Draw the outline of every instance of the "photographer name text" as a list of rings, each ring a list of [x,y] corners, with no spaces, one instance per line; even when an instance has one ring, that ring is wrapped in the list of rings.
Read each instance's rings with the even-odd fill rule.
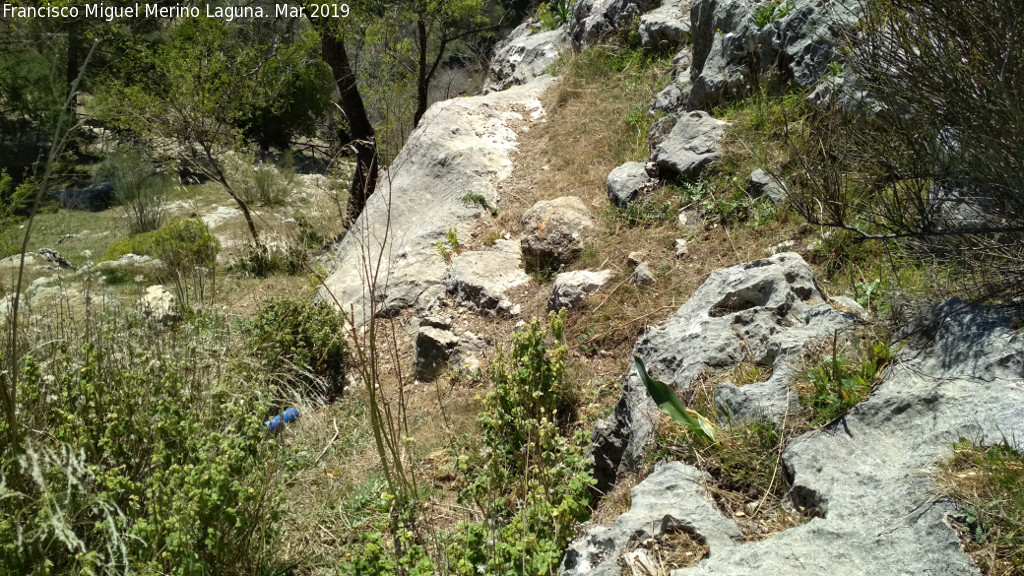
[[[2,7],[2,17],[7,18],[23,18],[73,19],[82,17],[109,21],[136,18],[192,18],[205,17],[231,21],[239,19],[290,18],[348,18],[350,11],[349,5],[332,3],[312,4],[307,6],[291,4],[274,4],[272,12],[269,8],[248,6],[242,7],[205,5],[201,6],[171,6],[156,4],[123,4],[109,5],[100,3],[77,6],[19,6],[4,3]]]

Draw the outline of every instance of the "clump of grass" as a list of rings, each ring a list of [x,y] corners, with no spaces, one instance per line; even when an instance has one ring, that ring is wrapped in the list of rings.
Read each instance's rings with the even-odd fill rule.
[[[792,8],[788,0],[768,0],[758,8],[754,14],[754,20],[756,25],[761,28],[773,21],[783,18],[789,13]]]
[[[654,459],[679,460],[709,472],[711,479],[708,488],[722,512],[728,517],[736,519],[748,539],[759,539],[801,523],[806,519],[800,514],[783,508],[783,499],[790,487],[780,467],[780,457],[786,441],[793,435],[795,428],[787,422],[777,424],[764,418],[747,423],[732,422],[717,412],[711,396],[715,381],[711,374],[702,374],[692,384],[683,402],[712,422],[718,421],[715,440],[692,432],[687,428],[662,420],[656,428]]]
[[[813,361],[806,373],[806,381],[797,387],[800,403],[811,412],[808,419],[812,426],[824,425],[844,415],[855,405],[866,399],[875,386],[882,369],[892,357],[892,350],[887,342],[865,340],[858,346],[841,351],[838,335],[832,339],[830,349]]]
[[[940,482],[945,492],[953,497],[963,508],[963,516],[959,524],[964,537],[966,550],[985,576],[1013,576],[1024,572],[1024,481],[1024,455],[1008,442],[986,447],[963,439],[953,446],[953,456],[940,467]]]

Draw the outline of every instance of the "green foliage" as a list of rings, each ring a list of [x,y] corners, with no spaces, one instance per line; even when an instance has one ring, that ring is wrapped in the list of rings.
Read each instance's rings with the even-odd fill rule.
[[[465,203],[469,205],[476,205],[480,207],[485,209],[489,208],[489,204],[484,196],[480,194],[472,192],[468,192],[460,199]]]
[[[172,183],[169,175],[165,173],[156,173],[151,162],[141,151],[134,149],[122,149],[114,152],[95,168],[93,176],[95,180],[101,181],[105,180],[111,182],[115,199],[123,208],[130,233],[137,234],[157,230],[162,224],[165,200]]]
[[[457,229],[451,227],[445,234],[445,240],[436,243],[435,247],[439,255],[443,258],[446,263],[451,263],[452,255],[461,253],[463,249],[457,234]]]
[[[568,22],[571,15],[571,4],[570,0],[553,0],[553,1],[541,4],[537,9],[536,15],[540,23],[539,30],[553,30]]]
[[[194,327],[195,338],[157,337],[138,318],[92,318],[91,336],[58,346],[38,347],[22,361],[18,414],[23,423],[25,453],[16,456],[9,445],[0,446],[0,565],[13,574],[109,574],[138,573],[191,574],[252,574],[260,571],[280,533],[282,491],[275,479],[281,444],[266,441],[261,419],[274,409],[274,391],[260,374],[223,369],[224,358],[215,357],[207,344],[227,337],[218,326]]]
[[[825,357],[809,369],[807,375],[810,385],[799,395],[801,403],[812,411],[811,424],[817,426],[826,424],[845,414],[855,405],[867,398],[874,387],[879,373],[892,357],[892,351],[887,343],[865,341],[852,356],[841,355],[838,351],[839,344],[834,339],[831,357]]]
[[[344,390],[346,349],[341,334],[345,316],[327,304],[320,302],[312,304],[297,300],[274,298],[263,304],[254,317],[243,323],[242,328],[247,347],[260,361],[267,373],[289,377],[330,398],[340,396]]]
[[[762,28],[771,22],[783,18],[791,11],[792,7],[789,0],[765,0],[765,2],[755,10],[754,15],[755,24],[760,28]]]
[[[706,441],[712,443],[718,442],[714,424],[708,418],[696,411],[688,408],[682,403],[671,387],[657,379],[650,377],[640,356],[634,355],[634,362],[638,375],[645,386],[649,394],[662,411],[671,417],[676,423],[686,425],[692,433]]]
[[[228,163],[226,173],[229,183],[234,191],[249,205],[276,206],[281,206],[285,205],[291,193],[294,182],[295,173],[292,160],[290,155],[285,155],[285,159],[280,169],[271,164],[263,163],[256,163],[251,155],[235,155],[232,161]]]
[[[582,454],[588,437],[579,431],[570,438],[565,435],[573,418],[573,395],[564,381],[564,362],[568,348],[562,341],[565,319],[564,311],[550,316],[549,331],[553,342],[548,345],[548,335],[535,318],[527,329],[514,334],[510,352],[500,352],[490,371],[494,387],[484,400],[484,409],[478,416],[486,453],[482,462],[475,463],[464,456],[460,457],[460,466],[473,480],[460,497],[475,502],[492,518],[510,518],[504,522],[467,523],[461,526],[448,550],[449,568],[456,574],[468,576],[480,573],[546,575],[556,569],[575,524],[589,516],[590,488],[593,483],[590,461]]]
[[[942,465],[943,479],[949,493],[959,502],[963,510],[962,526],[976,546],[967,549],[984,574],[1015,574],[1024,569],[1024,483],[1020,480],[1024,468],[1024,455],[1008,441],[985,447],[962,439],[953,446],[953,457]]]
[[[18,186],[14,185],[13,180],[6,170],[0,170],[0,230],[10,228],[18,219],[19,212],[26,208],[36,189],[31,181],[27,181]],[[8,235],[0,235],[0,258],[4,258],[17,253],[20,247],[16,245],[13,237]]]
[[[221,247],[219,241],[200,220],[196,219],[175,220],[154,231],[135,235],[111,244],[106,254],[106,259],[115,260],[125,254],[131,253],[150,256],[162,260],[167,267],[173,271],[183,274],[191,273],[196,267],[211,268],[216,264],[216,256]]]

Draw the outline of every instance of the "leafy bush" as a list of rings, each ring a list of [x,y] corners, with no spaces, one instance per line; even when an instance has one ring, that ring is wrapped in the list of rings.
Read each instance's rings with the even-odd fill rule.
[[[308,387],[329,397],[336,397],[342,394],[345,382],[344,362],[346,350],[340,336],[344,320],[344,315],[323,302],[311,304],[303,301],[276,298],[270,300],[261,307],[254,318],[242,325],[248,347],[269,372],[280,375],[296,375]]]
[[[172,271],[188,272],[197,267],[212,268],[216,262],[216,257],[221,247],[219,241],[199,219],[175,220],[165,225],[158,230],[134,235],[111,244],[106,253],[106,259],[114,260],[128,253],[147,255],[161,259]]]
[[[193,574],[252,574],[268,567],[269,557],[280,532],[282,485],[274,479],[282,444],[266,442],[262,419],[276,407],[274,390],[258,372],[224,370],[225,360],[203,343],[228,337],[220,328],[193,326],[195,338],[155,336],[139,318],[92,318],[93,326],[73,344],[37,347],[22,363],[18,400],[23,453],[15,454],[9,444],[0,445],[0,565],[10,574],[113,574],[136,573]],[[6,424],[0,424],[0,434],[7,435]]]
[[[791,6],[788,0],[766,0],[754,13],[754,19],[755,23],[759,28],[765,26],[771,22],[784,17],[790,12]]]
[[[105,180],[111,182],[115,199],[124,210],[130,233],[136,234],[157,230],[162,224],[166,194],[172,183],[169,175],[155,172],[153,165],[141,151],[130,149],[116,151],[95,168],[94,180]]]
[[[464,461],[466,469],[473,469],[474,480],[460,496],[474,502],[486,511],[488,517],[511,518],[502,524],[466,523],[459,529],[458,542],[449,548],[449,568],[457,574],[468,576],[479,573],[547,575],[555,570],[576,523],[589,515],[590,491],[593,481],[590,462],[582,453],[588,438],[582,431],[567,437],[573,418],[573,395],[564,381],[564,362],[568,347],[562,342],[565,320],[565,311],[550,316],[549,330],[554,342],[549,347],[546,333],[535,318],[526,330],[513,335],[512,350],[498,355],[489,374],[495,386],[485,399],[484,409],[478,416],[487,457],[477,466]]]

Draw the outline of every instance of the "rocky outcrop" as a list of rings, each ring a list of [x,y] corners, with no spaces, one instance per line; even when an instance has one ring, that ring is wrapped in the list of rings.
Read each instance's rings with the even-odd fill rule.
[[[446,282],[447,290],[463,305],[487,315],[492,315],[509,312],[514,304],[510,298],[513,292],[529,284],[530,278],[522,268],[522,257],[518,243],[507,240],[498,240],[495,244],[495,250],[466,252],[454,258]]]
[[[598,271],[582,270],[562,273],[557,275],[553,283],[552,293],[548,301],[548,310],[553,311],[574,307],[579,305],[587,295],[599,289],[610,279],[612,274],[611,270]]]
[[[504,40],[497,45],[491,62],[487,81],[485,85],[485,92],[503,90],[511,86],[525,83],[544,74],[558,59],[563,52],[570,49],[569,36],[564,26],[554,30],[535,32],[537,24],[534,20],[529,20],[518,27]]]
[[[594,43],[603,37],[632,25],[634,21],[642,14],[657,5],[657,0],[578,0],[573,6],[569,24],[569,30],[573,48],[577,50]]]
[[[707,476],[696,468],[677,462],[658,465],[650,476],[631,490],[631,510],[617,518],[611,527],[595,527],[571,544],[564,557],[559,572],[561,576],[619,576],[623,573],[618,561],[631,543],[637,543],[673,530],[680,530],[692,535],[699,541],[715,550],[735,545],[734,540],[742,537],[739,527],[730,519],[725,518],[715,507],[701,481]]]
[[[689,17],[689,4],[670,0],[665,2],[659,7],[641,16],[639,22],[638,32],[641,46],[652,48],[661,48],[665,46],[675,47],[687,41],[689,37],[690,26]]]
[[[612,204],[619,208],[624,208],[655,188],[658,182],[648,175],[644,164],[639,162],[628,162],[610,171],[606,183],[608,197]]]
[[[1022,448],[1024,434],[1024,343],[1013,337],[1010,314],[951,300],[922,312],[901,335],[904,346],[871,397],[833,425],[798,438],[785,449],[782,462],[793,481],[792,500],[817,515],[806,524],[785,531],[769,539],[717,550],[694,568],[672,572],[676,575],[741,575],[757,573],[834,575],[837,567],[856,567],[857,573],[977,575],[978,570],[962,550],[949,518],[962,514],[949,500],[937,497],[934,473],[937,462],[951,455],[951,445],[962,437],[988,445],[1008,441]]]
[[[755,86],[772,90],[779,90],[792,84],[805,89],[817,83],[828,72],[828,65],[839,57],[836,43],[846,29],[859,18],[862,3],[857,0],[787,0],[781,3],[765,1],[754,3],[744,0],[694,0],[691,11],[693,51],[688,102],[690,109],[710,109],[724,102],[728,97],[743,93]]]
[[[528,270],[541,269],[556,269],[576,259],[582,251],[586,237],[594,227],[593,219],[590,211],[582,200],[575,196],[566,196],[547,201],[539,201],[522,216],[522,223],[525,234],[521,242],[523,258]]]
[[[484,96],[449,100],[433,105],[392,164],[388,175],[382,179],[363,212],[334,251],[331,272],[319,294],[321,299],[354,314],[356,322],[363,323],[369,314],[368,289],[364,289],[365,270],[376,270],[379,313],[393,314],[407,306],[425,310],[433,308],[446,292],[447,266],[435,247],[450,229],[467,230],[485,208],[461,200],[470,192],[483,196],[489,206],[497,204],[497,182],[507,177],[512,171],[511,153],[516,149],[516,136],[511,123],[536,120],[543,114],[538,97],[552,82],[547,78],[539,78],[527,84]]]
[[[783,253],[772,257],[716,271],[662,327],[646,334],[635,346],[634,353],[642,357],[651,375],[683,391],[697,375],[706,370],[721,371],[746,361],[773,368],[770,380],[739,387],[723,384],[716,393],[716,402],[737,421],[766,417],[780,421],[789,409],[796,407],[796,399],[789,386],[799,359],[808,343],[819,343],[859,322],[855,315],[832,307],[816,285],[812,270],[797,253]],[[656,421],[656,408],[633,369],[625,380],[623,394],[612,417],[596,426],[592,448],[599,488],[610,486],[617,474],[636,468],[642,448],[651,439],[651,422]]]
[[[666,177],[679,176],[689,178],[696,177],[705,167],[721,158],[720,140],[728,124],[713,117],[703,111],[693,111],[679,116],[665,138],[656,144],[651,155],[651,160],[657,164],[661,176]]]

